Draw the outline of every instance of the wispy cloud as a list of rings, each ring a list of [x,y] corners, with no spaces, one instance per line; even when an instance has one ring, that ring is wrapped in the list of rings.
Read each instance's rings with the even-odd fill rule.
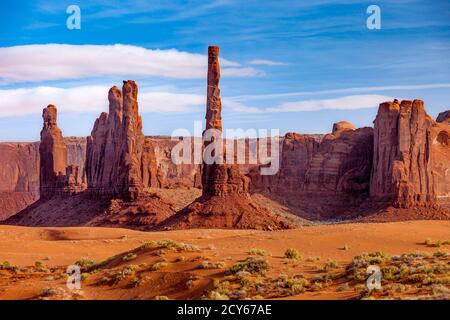
[[[41,113],[43,108],[49,104],[55,104],[60,112],[73,113],[99,113],[108,110],[108,103],[107,96],[109,87],[101,85],[92,85],[90,86],[81,86],[69,88],[63,88],[43,86],[30,88],[0,90],[0,117],[5,117],[22,116]],[[205,105],[205,96],[201,94],[171,92],[167,91],[161,91],[161,87],[149,88],[140,88],[138,99],[140,112],[144,113],[148,112],[169,113],[195,112]]]
[[[393,91],[404,90],[418,90],[435,89],[450,88],[450,83],[436,83],[432,84],[403,85],[382,86],[360,87],[347,88],[335,89],[312,91],[287,92],[285,93],[264,94],[254,95],[243,95],[231,97],[235,101],[262,100],[278,98],[289,98],[299,96],[326,95],[324,94],[337,94],[371,92]]]
[[[143,76],[182,79],[205,78],[207,67],[207,57],[203,55],[180,51],[175,49],[163,50],[153,50],[137,46],[116,44],[112,45],[78,45],[56,44],[45,44],[43,45],[30,45],[7,47],[0,48],[0,83],[5,84],[9,83],[45,81],[107,76],[122,76],[126,77]],[[236,77],[249,77],[261,75],[262,72],[251,67],[242,67],[237,62],[221,59],[224,75]]]
[[[289,102],[283,103],[275,107],[268,108],[266,111],[271,112],[297,112],[308,111],[331,110],[350,110],[372,108],[377,107],[382,102],[392,100],[391,97],[380,95],[352,95],[337,98],[314,100],[309,100]]]
[[[250,60],[249,64],[254,65],[262,65],[273,66],[277,66],[286,65],[286,63],[277,61],[262,59],[260,59]]]

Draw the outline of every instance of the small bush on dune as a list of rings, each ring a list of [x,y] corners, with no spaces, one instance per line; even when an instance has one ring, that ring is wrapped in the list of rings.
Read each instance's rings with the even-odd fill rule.
[[[271,254],[265,250],[263,249],[255,248],[251,248],[253,249],[250,249],[248,253],[251,255],[267,256],[271,256]]]
[[[285,258],[293,260],[301,260],[301,258],[302,258],[300,254],[297,249],[292,248],[290,248],[285,251],[284,256]]]
[[[124,256],[122,258],[123,261],[129,261],[133,260],[137,258],[137,254],[133,253],[129,253]]]
[[[322,269],[325,272],[327,272],[331,270],[339,268],[339,264],[335,261],[333,260],[329,260],[329,261],[325,263]]]
[[[86,269],[91,267],[96,264],[95,263],[95,262],[87,258],[81,258],[81,259],[75,262],[74,264],[79,266],[81,268],[86,268]]]
[[[167,267],[168,265],[168,263],[164,262],[158,262],[154,264],[153,264],[151,268],[149,269],[152,271],[157,271]]]
[[[232,267],[231,267],[229,271],[234,274],[235,274],[241,271],[246,271],[253,274],[259,274],[264,273],[269,269],[269,265],[267,261],[259,258],[252,257],[248,257],[245,261],[237,263]]]

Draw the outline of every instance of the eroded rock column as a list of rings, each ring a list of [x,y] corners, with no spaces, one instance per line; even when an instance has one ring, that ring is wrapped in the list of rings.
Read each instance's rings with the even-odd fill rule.
[[[373,199],[384,201],[397,207],[427,206],[434,204],[436,199],[434,179],[432,171],[431,150],[431,132],[434,122],[425,111],[423,101],[419,100],[405,100],[400,103],[396,100],[380,104],[374,124],[374,158],[370,192]]]

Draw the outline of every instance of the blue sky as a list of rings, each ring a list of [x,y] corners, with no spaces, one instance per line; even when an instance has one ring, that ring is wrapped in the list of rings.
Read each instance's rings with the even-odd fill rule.
[[[293,131],[303,133],[325,133],[331,130],[333,122],[344,120],[353,122],[358,127],[372,125],[378,103],[390,98],[423,99],[429,114],[435,117],[439,112],[450,108],[450,4],[447,0],[423,1],[404,0],[394,1],[237,1],[229,0],[207,1],[122,1],[103,0],[84,1],[15,1],[2,7],[0,18],[0,141],[38,141],[41,124],[40,111],[49,103],[57,104],[59,111],[59,123],[64,135],[89,135],[96,117],[107,108],[107,89],[113,85],[120,86],[123,79],[135,79],[140,89],[139,101],[146,135],[169,134],[178,127],[193,130],[193,121],[204,119],[206,51],[209,44],[221,46],[222,70],[221,86],[224,108],[224,126],[231,128],[280,129],[281,133]],[[67,30],[66,25],[66,8],[73,3],[81,8],[81,30]],[[367,6],[375,4],[381,8],[381,30],[370,30],[366,28]]]

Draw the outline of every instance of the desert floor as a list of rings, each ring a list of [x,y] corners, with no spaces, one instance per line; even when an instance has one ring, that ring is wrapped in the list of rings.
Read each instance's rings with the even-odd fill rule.
[[[271,299],[356,299],[369,296],[361,293],[363,281],[349,280],[348,267],[356,255],[378,251],[393,255],[421,252],[418,256],[421,262],[409,260],[410,278],[405,280],[398,277],[386,284],[391,289],[371,296],[378,298],[430,297],[434,294],[447,294],[446,288],[450,288],[449,277],[450,258],[442,252],[450,248],[450,221],[407,221],[409,222],[318,225],[283,231],[227,230],[193,230],[154,232],[142,232],[125,229],[84,227],[64,228],[38,228],[7,226],[0,226],[0,269],[0,299],[164,299],[238,298]],[[66,287],[65,268],[81,259],[82,272],[82,290],[72,291]],[[261,272],[243,268],[244,272],[230,274],[229,269],[250,256],[268,262],[267,269]],[[433,266],[437,264],[445,269],[432,275],[432,281],[421,277],[417,282],[417,268],[423,265]],[[300,252],[301,258],[285,258],[285,250],[292,247]],[[160,241],[170,238],[173,242]],[[182,242],[193,246],[180,245]],[[393,263],[401,260],[398,256]],[[384,259],[381,264],[390,262]]]

